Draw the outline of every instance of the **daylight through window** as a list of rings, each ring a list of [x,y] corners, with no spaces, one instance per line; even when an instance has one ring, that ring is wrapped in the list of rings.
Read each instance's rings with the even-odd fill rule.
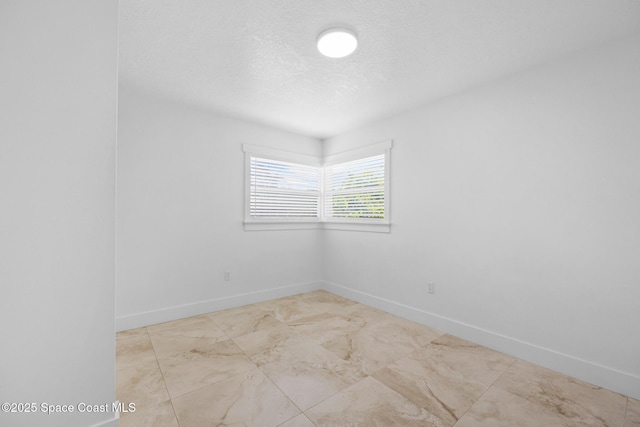
[[[324,159],[253,146],[243,145],[246,156],[246,199],[245,230],[305,228],[305,224],[317,227],[344,229],[360,229],[364,231],[389,231],[389,159],[391,140],[373,146],[329,156]],[[369,229],[358,228],[357,225],[368,225]]]
[[[365,158],[325,167],[324,192],[324,215],[327,220],[339,219],[362,220],[383,220],[385,216],[385,154]]]
[[[250,216],[255,219],[266,218],[307,218],[319,218],[320,188],[320,168],[312,166],[275,160],[251,156],[250,177]]]

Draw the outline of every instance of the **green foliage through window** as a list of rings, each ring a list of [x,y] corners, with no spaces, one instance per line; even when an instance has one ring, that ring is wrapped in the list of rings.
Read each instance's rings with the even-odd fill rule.
[[[330,218],[369,219],[385,219],[385,154],[325,167],[325,217]]]

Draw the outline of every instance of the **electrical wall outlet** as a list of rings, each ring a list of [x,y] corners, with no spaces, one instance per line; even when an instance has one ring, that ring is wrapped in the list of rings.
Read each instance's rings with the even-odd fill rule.
[[[428,282],[427,285],[427,292],[431,294],[434,294],[435,292],[435,283],[433,282]]]
[[[231,279],[231,272],[227,271],[225,271],[224,274],[224,281],[230,281]]]

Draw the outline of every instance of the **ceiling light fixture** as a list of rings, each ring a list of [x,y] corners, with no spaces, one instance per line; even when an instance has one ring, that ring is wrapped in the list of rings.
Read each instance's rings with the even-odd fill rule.
[[[353,32],[342,28],[332,28],[323,32],[318,36],[317,43],[318,50],[324,55],[331,58],[340,58],[348,56],[356,50],[358,43],[356,36]]]

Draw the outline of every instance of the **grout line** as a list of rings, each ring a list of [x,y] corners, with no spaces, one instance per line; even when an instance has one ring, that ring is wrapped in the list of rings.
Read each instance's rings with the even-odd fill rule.
[[[498,390],[502,391],[521,399],[523,398],[515,394],[508,390],[506,390],[496,386],[496,384],[506,373],[510,369],[521,359],[513,357],[515,359],[498,377],[479,397],[468,409],[464,412],[456,423],[466,415],[482,398],[482,397],[492,389],[495,388]],[[525,400],[529,401],[528,399],[524,399]],[[451,427],[455,427],[455,425]]]
[[[174,404],[172,396],[168,389],[165,378],[164,373],[160,365],[158,356],[157,355],[155,347],[153,344],[153,340],[151,340],[151,336],[146,326],[145,329],[149,337],[156,360],[157,365],[162,377],[163,383],[169,399],[174,415],[176,421],[179,427],[180,427],[180,421],[177,415]]]
[[[179,398],[191,393],[213,386],[225,381],[233,379],[233,378],[238,377],[258,368],[257,365],[255,368],[251,368],[245,371],[237,373],[231,376],[215,382],[214,383],[206,384],[202,386],[177,395],[173,398],[170,395],[170,399]]]
[[[486,389],[473,403],[473,404],[466,409],[461,415],[456,422],[453,427],[477,404],[488,391],[492,389],[499,380],[505,375],[507,371],[513,367],[519,359],[512,356],[514,360],[504,369],[504,370]]]
[[[623,421],[622,419],[623,426],[626,426],[627,415],[628,413],[630,401],[628,400],[630,399],[627,395],[626,401],[625,408],[623,416]]]
[[[174,417],[179,427],[180,427],[180,422],[177,416],[177,413],[174,406],[173,401],[171,394],[168,389],[165,378],[164,373],[160,365],[158,356],[157,355],[156,350],[150,335],[147,328],[145,327],[150,340],[158,368],[161,374],[162,378],[163,384],[167,393],[174,415]]]
[[[171,401],[173,407],[172,397],[171,394],[168,389],[165,378],[164,373],[159,362],[159,359],[155,350],[155,348],[153,345],[153,341],[151,340],[153,350],[157,365],[162,377],[163,384],[164,386],[170,401]],[[177,419],[177,415],[175,413],[175,408],[174,410],[174,415],[176,415],[176,419]]]
[[[304,411],[293,401],[289,395],[282,390],[268,374],[264,372],[260,366],[256,368],[259,369],[262,374],[284,395],[300,412],[300,413],[304,413]],[[301,414],[296,414],[296,415],[291,418],[294,418]],[[289,421],[287,420],[282,423]],[[281,422],[279,425],[282,424]]]
[[[177,418],[177,413],[174,406],[172,397],[169,401],[170,402],[174,415],[176,421],[178,425],[178,427],[180,427],[180,421],[178,417]]]
[[[346,390],[365,380],[365,379],[371,377],[372,379],[376,379],[374,377],[370,375],[366,375],[365,377],[351,384],[337,392],[318,402],[314,404],[314,405],[307,409],[307,411],[318,406],[328,400],[332,398]]]

